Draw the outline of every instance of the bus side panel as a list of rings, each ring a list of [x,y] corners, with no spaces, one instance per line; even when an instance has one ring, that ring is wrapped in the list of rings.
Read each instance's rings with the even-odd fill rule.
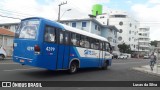
[[[57,49],[58,51],[57,47],[58,45],[57,44],[47,43],[43,43],[43,49],[42,54],[43,54],[41,58],[39,59],[38,64],[40,67],[46,68],[50,70],[56,70],[57,56]]]
[[[80,60],[80,68],[91,67],[98,67],[99,63],[99,50],[95,50],[89,49],[78,47],[71,47],[70,52],[70,60],[72,60],[76,58]]]
[[[94,50],[94,49],[88,49],[88,53],[87,53],[87,59],[89,59],[87,60],[88,61],[88,66],[87,67],[99,67],[99,64],[100,64],[100,51],[99,50]],[[86,52],[85,53],[86,54]],[[88,60],[89,60],[89,61]]]
[[[63,68],[63,64],[64,54],[65,45],[63,45],[59,44],[58,47],[58,56],[57,65],[57,69],[62,69]]]
[[[69,54],[70,51],[69,50],[70,46],[66,45],[64,50],[64,54],[63,65],[63,69],[68,69],[69,68],[68,64],[69,66],[69,58],[70,52]]]
[[[105,60],[108,60],[109,62],[109,66],[111,66],[112,60],[111,54],[109,52],[105,52]]]
[[[104,59],[103,51],[99,51],[100,53],[99,54],[100,58],[99,63],[99,67],[101,67]]]

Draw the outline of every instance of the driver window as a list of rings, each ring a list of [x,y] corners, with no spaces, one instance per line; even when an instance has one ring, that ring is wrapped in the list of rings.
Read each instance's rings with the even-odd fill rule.
[[[106,51],[109,52],[110,52],[110,48],[109,43],[106,43]]]

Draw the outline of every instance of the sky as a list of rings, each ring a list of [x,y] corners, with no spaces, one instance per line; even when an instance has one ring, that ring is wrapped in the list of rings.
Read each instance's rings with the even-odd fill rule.
[[[59,4],[67,1],[67,4],[61,6],[61,19],[73,19],[88,18],[88,14],[91,14],[92,6],[92,5],[97,4],[102,4],[103,6],[103,13],[106,13],[108,9],[109,10],[113,9],[116,10],[121,10],[126,11],[132,15],[135,19],[141,23],[141,25],[150,27],[150,39],[153,40],[160,40],[160,31],[159,33],[160,27],[160,10],[159,12],[160,6],[160,0],[0,0],[0,23],[7,23],[20,22],[20,20],[11,18],[1,17],[4,16],[18,18],[23,19],[23,18],[36,16],[47,18],[53,20],[57,20],[58,16],[58,6]],[[66,11],[67,9],[71,9],[70,11]]]

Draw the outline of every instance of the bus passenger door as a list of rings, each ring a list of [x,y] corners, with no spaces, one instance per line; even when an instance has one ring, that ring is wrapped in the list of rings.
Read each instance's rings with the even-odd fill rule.
[[[104,56],[105,52],[103,48],[104,48],[104,43],[100,41],[100,52],[99,50],[100,54],[99,57],[100,55],[100,60],[99,65],[100,67],[103,66],[104,58],[105,54]]]
[[[44,29],[45,29],[44,34],[43,50],[43,56],[42,58],[44,59],[40,60],[39,61],[41,65],[42,66],[48,69],[55,70],[56,68],[57,54],[58,49],[57,46],[58,48],[57,39],[57,35],[56,37],[57,32],[56,28],[52,26],[46,25]]]
[[[67,44],[69,40],[69,33],[65,31],[59,30],[57,30],[59,33],[57,37],[59,38],[58,52],[57,55],[58,59],[57,60],[57,69],[65,69],[69,66],[66,65],[68,65],[69,51],[69,45]]]

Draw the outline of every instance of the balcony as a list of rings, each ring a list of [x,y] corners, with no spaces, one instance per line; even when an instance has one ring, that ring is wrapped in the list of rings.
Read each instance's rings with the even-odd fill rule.
[[[149,45],[139,45],[139,47],[149,47]]]

